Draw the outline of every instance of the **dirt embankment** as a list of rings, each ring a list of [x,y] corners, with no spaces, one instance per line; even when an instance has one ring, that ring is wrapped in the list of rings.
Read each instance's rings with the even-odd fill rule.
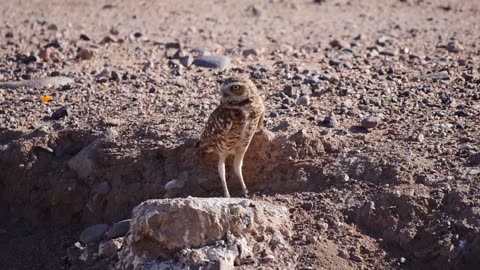
[[[108,226],[131,216],[132,209],[144,200],[191,196],[212,197],[221,195],[215,156],[201,156],[193,146],[209,114],[218,104],[216,81],[231,75],[247,75],[255,82],[264,97],[267,110],[264,131],[256,135],[245,159],[244,176],[255,201],[266,201],[287,207],[292,223],[289,247],[282,256],[296,258],[295,267],[299,269],[405,269],[476,269],[479,264],[480,229],[480,145],[479,4],[475,1],[270,1],[263,3],[252,1],[163,1],[151,2],[17,1],[6,1],[0,3],[0,54],[0,82],[0,103],[0,263],[9,269],[52,269],[78,267],[66,252],[76,242],[85,226],[101,223]],[[60,84],[32,85],[36,78],[70,78]],[[239,183],[227,167],[231,195],[239,195]],[[114,257],[94,257],[89,268],[115,262]],[[80,247],[98,252],[98,242]],[[260,266],[244,265],[246,269]]]

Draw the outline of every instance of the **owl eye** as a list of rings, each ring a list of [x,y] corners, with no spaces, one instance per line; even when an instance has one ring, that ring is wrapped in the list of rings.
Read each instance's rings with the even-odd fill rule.
[[[234,91],[238,91],[240,88],[240,86],[238,85],[234,85],[230,88]]]

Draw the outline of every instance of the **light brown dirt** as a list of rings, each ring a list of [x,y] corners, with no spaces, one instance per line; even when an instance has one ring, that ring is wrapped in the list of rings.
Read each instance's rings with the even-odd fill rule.
[[[250,75],[261,91],[267,108],[264,131],[256,135],[245,160],[244,175],[254,199],[271,201],[289,207],[294,227],[290,243],[298,255],[296,269],[477,269],[479,264],[480,222],[480,68],[480,2],[473,0],[351,1],[327,0],[320,4],[309,1],[128,1],[24,1],[2,0],[0,6],[0,81],[13,81],[60,76],[71,77],[76,82],[68,86],[0,90],[0,264],[7,269],[67,269],[72,265],[65,257],[65,250],[77,240],[82,228],[95,223],[112,223],[129,217],[133,207],[146,199],[179,196],[222,196],[214,156],[199,156],[194,145],[209,115],[218,104],[217,81],[234,74]],[[103,143],[95,154],[95,172],[84,180],[68,168],[67,161],[111,126],[120,133],[116,139]],[[178,42],[185,54],[195,57],[206,53],[230,56],[232,62],[226,71],[196,67],[184,68],[173,56],[172,42]],[[310,105],[304,106],[282,93],[288,85],[295,93],[309,95]],[[379,127],[367,130],[361,127],[361,120],[370,114],[381,119]],[[185,181],[185,187],[168,194],[163,186],[173,178]],[[51,120],[52,113],[67,104],[71,114],[59,120]],[[230,173],[228,179],[232,195],[240,195],[240,185]],[[324,118],[334,114],[338,124],[331,129],[323,123]],[[99,195],[94,192],[96,185],[108,182],[108,193]],[[51,95],[54,101],[41,104],[40,97]],[[94,52],[93,58],[84,60],[85,50]],[[429,78],[436,72],[445,79]]]

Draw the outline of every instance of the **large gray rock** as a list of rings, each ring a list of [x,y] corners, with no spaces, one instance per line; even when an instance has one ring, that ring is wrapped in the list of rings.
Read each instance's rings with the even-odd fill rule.
[[[287,208],[267,203],[238,198],[189,198],[182,198],[145,201],[134,209],[129,233],[126,237],[126,245],[119,255],[120,261],[119,267],[126,267],[133,266],[133,269],[142,269],[141,264],[163,264],[174,254],[179,261],[187,265],[206,265],[213,262],[221,262],[228,265],[248,263],[257,258],[262,251],[272,249],[281,250],[287,248],[284,238],[289,236],[290,232],[289,212]]]
[[[108,229],[108,225],[104,224],[96,224],[85,229],[80,235],[80,241],[85,244],[87,244],[95,242],[100,240],[104,237],[106,232]]]
[[[110,239],[124,236],[128,231],[130,227],[130,219],[126,219],[118,222],[112,225],[112,226],[107,233],[107,237]]]
[[[113,129],[108,129],[94,141],[84,148],[78,153],[68,161],[68,167],[77,173],[78,177],[85,179],[93,173],[95,167],[95,163],[94,156],[96,151],[102,142],[115,138],[119,134]]]

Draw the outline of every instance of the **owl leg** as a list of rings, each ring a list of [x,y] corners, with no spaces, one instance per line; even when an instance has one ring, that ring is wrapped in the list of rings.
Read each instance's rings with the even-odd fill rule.
[[[218,169],[221,180],[224,193],[224,195],[226,198],[230,198],[230,195],[227,187],[225,169],[225,162],[227,155],[225,154],[220,154],[219,157]]]
[[[246,196],[248,195],[248,191],[245,184],[243,177],[242,170],[243,164],[243,160],[246,150],[247,149],[239,149],[237,150],[236,150],[233,164],[234,170],[234,171],[236,175],[240,181],[242,189],[244,196]]]

